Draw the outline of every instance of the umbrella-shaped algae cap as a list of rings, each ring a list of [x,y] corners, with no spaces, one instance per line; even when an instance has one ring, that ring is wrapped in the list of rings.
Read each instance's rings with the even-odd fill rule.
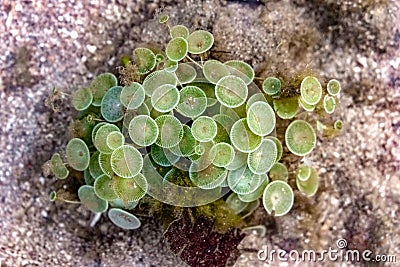
[[[144,175],[140,173],[132,178],[124,178],[117,176],[113,178],[113,187],[114,191],[119,198],[126,203],[131,202],[136,202],[143,198],[147,192],[148,188],[148,183]]]
[[[212,34],[210,32],[203,30],[197,30],[193,32],[187,37],[188,45],[188,49],[189,53],[196,54],[200,54],[205,52],[209,50],[212,46],[214,42],[214,38]]]
[[[69,173],[69,172],[67,168],[64,164],[59,153],[54,153],[52,156],[50,161],[51,165],[51,170],[55,177],[59,179],[64,179],[68,177]]]
[[[329,94],[333,96],[337,96],[340,92],[341,90],[341,86],[338,80],[334,79],[333,79],[329,81],[327,85],[327,90]]]
[[[294,196],[292,188],[285,182],[280,180],[276,180],[278,181],[273,181],[268,184],[265,189],[263,195],[263,204],[265,209],[269,214],[273,214],[276,216],[282,216],[288,213],[292,207],[294,200]]]
[[[131,178],[138,174],[141,170],[143,165],[143,159],[141,153],[137,149],[130,145],[123,145],[113,151],[111,155],[111,167],[114,173],[121,177],[126,178]]]
[[[248,153],[254,151],[260,146],[262,141],[262,137],[257,135],[252,132],[248,126],[247,122],[245,118],[244,118],[235,122],[231,129],[230,134],[232,145],[238,150],[242,152]]]
[[[236,76],[232,75],[228,75],[220,79],[217,83],[215,89],[215,95],[218,101],[223,105],[230,108],[234,108],[238,107],[243,104],[246,100],[248,95],[248,89],[246,84],[243,80]]]
[[[174,61],[179,61],[186,57],[188,50],[188,44],[187,40],[182,37],[174,37],[167,45],[166,50],[166,54],[169,60]]]
[[[277,155],[277,149],[276,145],[274,141],[269,139],[264,139],[259,147],[254,151],[249,153],[247,163],[250,170],[254,173],[258,174],[262,174],[268,172],[272,167],[276,161]]]
[[[87,109],[91,104],[93,100],[93,95],[90,89],[85,87],[83,87],[74,92],[73,96],[72,97],[72,104],[76,110],[81,111]]]
[[[120,96],[122,90],[122,86],[116,86],[109,89],[104,96],[101,103],[101,113],[104,119],[109,122],[116,122],[122,119],[124,114],[122,113],[123,104],[121,103]]]
[[[108,216],[111,221],[116,225],[122,229],[131,230],[139,228],[141,224],[139,219],[134,215],[128,212],[118,208],[111,208],[108,212]]]
[[[308,76],[303,79],[300,89],[301,96],[303,100],[306,104],[313,105],[317,104],[320,100],[322,96],[322,87],[320,83],[316,77],[310,76]]]
[[[175,146],[178,145],[181,140],[183,136],[183,127],[181,122],[175,117],[171,115],[161,115],[155,119],[155,121],[158,127],[159,131],[159,132],[158,136],[156,140],[156,144],[164,148],[170,148]]]
[[[296,184],[299,190],[309,197],[314,196],[318,189],[318,184],[319,184],[317,171],[312,167],[310,167],[310,175],[308,179],[306,180],[301,180],[298,175],[296,179]]]
[[[187,86],[180,90],[180,97],[179,102],[176,109],[179,113],[186,117],[193,118],[200,116],[206,110],[207,106],[207,99],[206,95],[203,90],[196,86]]]
[[[231,68],[230,69],[231,74],[241,78],[248,86],[253,80],[255,75],[253,68],[250,65],[245,62],[238,60],[231,60],[223,63]]]
[[[136,82],[133,83],[129,85],[125,86],[124,86],[120,94],[120,100],[123,105],[128,109],[136,109],[140,107],[143,103],[145,99],[145,93],[144,89],[142,85]]]
[[[89,87],[91,91],[93,96],[93,100],[92,105],[96,106],[100,106],[103,97],[108,90],[109,89],[115,86],[117,86],[118,82],[117,78],[111,73],[105,73],[98,75],[91,83]]]
[[[189,31],[187,27],[183,25],[176,25],[170,28],[170,34],[171,38],[181,37],[186,39],[189,35]]]
[[[281,89],[281,82],[278,78],[274,77],[268,77],[263,81],[262,88],[264,92],[268,95],[275,95],[279,93]]]
[[[191,129],[193,135],[195,139],[201,142],[206,142],[210,141],[216,136],[217,132],[217,125],[215,121],[210,117],[206,116],[200,116],[193,121]]]
[[[81,171],[85,170],[89,165],[90,159],[90,155],[89,150],[85,142],[81,139],[77,138],[72,138],[68,143],[66,149],[66,154],[68,163],[72,168],[76,170]]]
[[[154,53],[149,49],[148,48],[138,47],[140,48],[136,48],[133,52],[134,59],[138,69],[138,73],[141,74],[146,74],[148,73],[155,67],[156,63],[156,57]]]
[[[310,153],[314,148],[316,144],[316,135],[314,130],[311,125],[307,122],[303,120],[296,120],[291,123],[286,130],[285,135],[285,141],[287,148],[288,146],[289,151],[298,156],[304,156]]]
[[[164,113],[168,112],[172,110],[178,105],[180,96],[178,89],[173,85],[169,84],[164,84],[155,89],[151,97],[151,103],[154,109],[155,109],[160,112]]]
[[[276,121],[275,114],[271,106],[266,102],[259,101],[252,104],[249,108],[247,112],[247,122],[250,129],[255,135],[265,136],[271,133],[275,128]]]
[[[80,200],[81,204],[82,204],[88,209],[95,213],[101,213],[106,211],[108,207],[108,202],[98,197],[95,193],[94,186],[84,185],[79,188],[78,192],[78,196]]]
[[[130,138],[134,143],[138,145],[143,147],[151,145],[155,142],[158,136],[159,132],[158,127],[154,119],[147,115],[138,115],[131,120],[129,124],[128,130]]]

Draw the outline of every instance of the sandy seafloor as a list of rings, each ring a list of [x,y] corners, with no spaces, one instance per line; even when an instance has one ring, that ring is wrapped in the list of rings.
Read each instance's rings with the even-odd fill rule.
[[[297,0],[293,1],[180,1],[58,1],[54,0],[24,1],[0,0],[0,215],[0,260],[4,266],[185,266],[182,262],[170,252],[162,237],[163,231],[161,224],[151,219],[143,219],[143,226],[135,231],[122,231],[103,217],[94,230],[87,225],[92,215],[80,206],[48,202],[48,196],[55,180],[42,177],[41,166],[56,151],[62,148],[67,142],[66,128],[71,121],[72,109],[63,109],[56,114],[44,105],[45,99],[55,87],[68,93],[90,82],[94,75],[116,68],[121,55],[128,54],[136,47],[146,43],[165,44],[168,39],[168,32],[153,19],[155,9],[164,6],[173,23],[187,24],[192,30],[200,28],[212,31],[215,37],[214,56],[221,60],[240,59],[251,63],[260,77],[277,66],[294,72],[309,67],[326,79],[335,78],[341,81],[343,89],[341,108],[335,116],[345,122],[344,132],[333,140],[319,139],[317,148],[310,158],[320,172],[320,191],[312,199],[299,202],[288,215],[275,220],[275,228],[268,229],[266,237],[247,236],[240,246],[244,250],[234,266],[279,266],[279,261],[271,264],[257,260],[257,253],[244,251],[250,249],[259,250],[264,245],[288,250],[313,248],[319,250],[335,245],[336,240],[343,237],[347,240],[349,248],[370,249],[375,253],[396,255],[400,263],[400,173],[400,15],[399,4],[396,0],[364,1]],[[323,262],[314,266],[379,266],[375,263]],[[309,263],[297,263],[298,266],[313,266]]]

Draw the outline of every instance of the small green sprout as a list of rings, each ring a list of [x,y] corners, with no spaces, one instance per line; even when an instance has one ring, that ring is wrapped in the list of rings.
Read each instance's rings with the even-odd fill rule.
[[[54,202],[57,198],[57,194],[56,191],[52,191],[49,195],[49,197],[50,201]]]
[[[166,24],[168,22],[169,18],[169,16],[165,14],[159,17],[159,23],[164,24]]]
[[[156,61],[157,63],[165,60],[165,56],[163,54],[159,53],[157,55],[156,53],[155,59],[156,57]]]
[[[303,164],[299,166],[296,173],[296,179],[300,180],[301,181],[306,181],[310,178],[311,172],[311,166]]]
[[[310,175],[308,179],[304,180],[299,178],[299,176],[297,176],[296,181],[297,188],[303,193],[309,197],[314,196],[318,189],[318,175],[316,170],[312,167],[310,167]]]
[[[336,120],[334,123],[334,129],[339,130],[339,131],[342,130],[343,124],[342,120]]]

